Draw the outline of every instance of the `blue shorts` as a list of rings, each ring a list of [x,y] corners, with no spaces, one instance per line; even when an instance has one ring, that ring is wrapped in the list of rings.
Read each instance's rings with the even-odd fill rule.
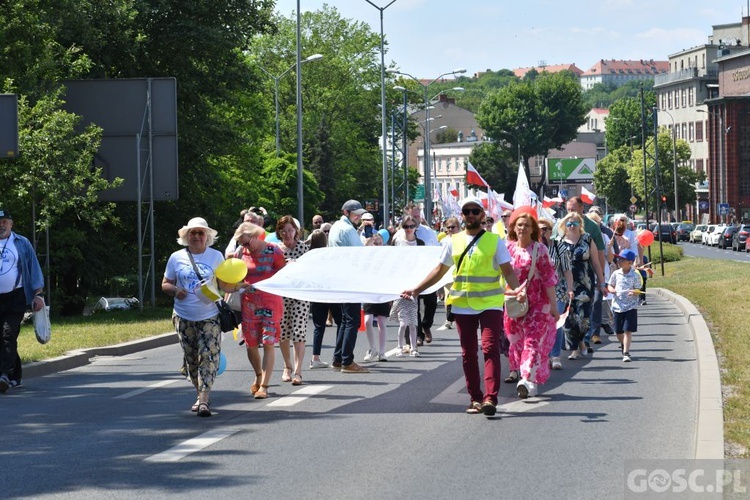
[[[614,318],[614,327],[615,333],[620,334],[627,332],[631,332],[632,333],[637,331],[638,318],[637,315],[637,309],[632,309],[625,312],[613,312]]]

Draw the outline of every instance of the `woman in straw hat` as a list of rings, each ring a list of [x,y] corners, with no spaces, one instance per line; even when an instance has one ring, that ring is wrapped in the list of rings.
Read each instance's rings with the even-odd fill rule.
[[[187,373],[197,392],[197,399],[190,409],[201,417],[211,416],[210,403],[210,392],[219,367],[221,342],[221,334],[217,307],[212,299],[210,287],[202,286],[213,281],[215,270],[224,260],[222,253],[217,250],[210,248],[216,240],[217,231],[209,227],[205,219],[200,217],[195,217],[179,230],[177,243],[188,248],[173,253],[168,260],[162,284],[162,290],[174,298],[173,323],[182,347]],[[222,290],[231,291],[232,286],[217,281]]]

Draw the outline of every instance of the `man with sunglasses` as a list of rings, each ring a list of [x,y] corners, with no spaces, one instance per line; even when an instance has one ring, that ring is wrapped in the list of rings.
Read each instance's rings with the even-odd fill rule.
[[[437,283],[451,267],[455,266],[453,284],[446,302],[451,305],[462,348],[463,367],[467,389],[472,400],[466,412],[472,414],[482,413],[487,416],[495,415],[501,376],[500,355],[503,336],[503,314],[504,294],[501,275],[521,301],[526,301],[524,291],[517,291],[519,283],[511,264],[511,259],[504,240],[496,234],[482,230],[481,223],[485,215],[481,200],[475,197],[470,197],[463,200],[461,207],[465,230],[446,239],[441,256],[441,261],[417,287],[402,292],[402,298],[417,297],[421,292]],[[485,392],[481,390],[478,358],[477,331],[481,327],[481,345],[484,358],[484,370]]]
[[[431,327],[433,326],[435,313],[437,308],[437,292],[432,293],[420,296],[421,304],[418,302],[418,324],[417,331],[418,337],[417,342],[418,346],[422,346],[424,342],[431,343],[432,339]],[[416,226],[415,236],[424,242],[425,246],[439,246],[440,243],[437,238],[437,233],[424,224],[420,224]],[[421,220],[419,209],[414,203],[409,203],[404,208],[403,215],[411,215],[417,220]],[[400,229],[394,236],[394,246],[400,240],[406,238],[404,230]]]

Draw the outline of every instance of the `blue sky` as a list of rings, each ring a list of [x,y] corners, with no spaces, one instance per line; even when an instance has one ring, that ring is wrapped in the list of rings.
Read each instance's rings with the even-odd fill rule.
[[[706,43],[714,25],[740,22],[742,15],[747,13],[747,0],[507,0],[397,0],[384,11],[384,30],[387,43],[386,66],[393,60],[401,70],[420,78],[432,78],[457,68],[466,68],[468,76],[480,71],[532,66],[543,60],[549,65],[571,63],[586,71],[600,59],[644,59],[667,60],[669,54]],[[364,0],[300,0],[302,11],[317,10],[325,3],[337,9],[342,17],[368,23],[376,33],[380,32],[380,11]],[[288,17],[296,10],[297,0],[277,0],[277,11]],[[372,0],[379,7],[385,7],[392,0]]]

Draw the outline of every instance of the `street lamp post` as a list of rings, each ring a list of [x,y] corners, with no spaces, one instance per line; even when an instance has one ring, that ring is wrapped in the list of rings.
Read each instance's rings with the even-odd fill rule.
[[[424,84],[412,75],[398,70],[394,68],[389,68],[387,72],[400,75],[405,76],[413,80],[422,87],[424,96],[425,116],[425,150],[429,153],[430,147],[430,130],[429,126],[430,112],[430,100],[428,97],[428,90],[429,86],[436,82],[441,78],[448,75],[454,75],[466,73],[466,69],[460,68],[440,75],[426,84]],[[432,228],[432,208],[431,163],[428,153],[424,160],[425,193],[425,219],[428,226]]]
[[[388,166],[386,141],[387,137],[387,118],[386,103],[385,80],[384,45],[384,37],[383,16],[384,10],[393,4],[396,0],[392,0],[382,8],[369,0],[365,0],[371,5],[380,11],[380,30],[381,74],[381,138],[382,142],[381,146],[382,152],[383,200],[383,223],[386,228],[390,221],[388,193]]]
[[[258,68],[270,78],[274,81],[274,92],[275,114],[275,137],[276,157],[280,157],[280,137],[279,106],[279,82],[287,73],[296,67],[296,63],[294,63],[282,73],[277,76],[272,74],[258,63]],[[314,54],[301,61],[302,64],[309,62],[318,60],[323,58],[323,55],[319,54]]]
[[[678,198],[678,179],[677,168],[676,145],[676,126],[674,118],[668,111],[662,109],[662,112],[666,113],[670,118],[672,122],[672,135],[673,157],[673,169],[674,191],[675,221],[679,223],[681,219],[680,214]]]

